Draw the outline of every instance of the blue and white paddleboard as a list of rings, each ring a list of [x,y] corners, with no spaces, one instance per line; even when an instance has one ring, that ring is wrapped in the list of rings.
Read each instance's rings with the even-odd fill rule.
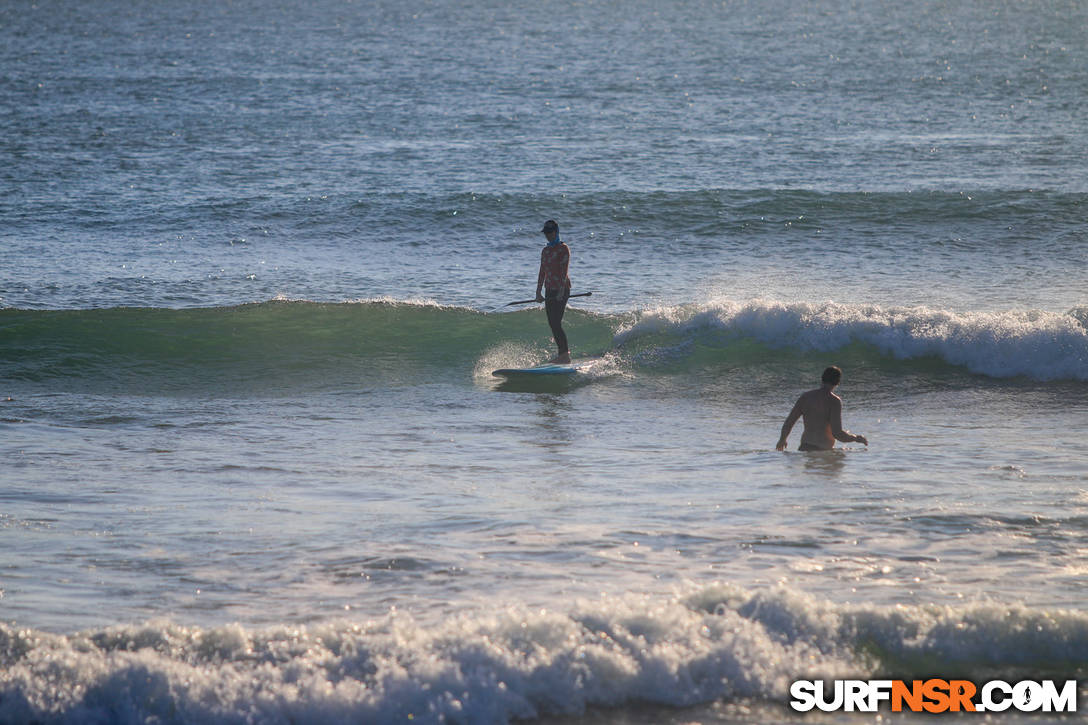
[[[493,371],[493,376],[512,378],[525,376],[570,375],[587,371],[596,364],[598,360],[591,359],[576,361],[568,364],[558,363],[549,363],[526,368],[517,368],[501,369]]]

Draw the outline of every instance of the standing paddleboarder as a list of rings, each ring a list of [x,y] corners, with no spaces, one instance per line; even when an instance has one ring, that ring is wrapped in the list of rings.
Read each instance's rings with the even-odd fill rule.
[[[556,363],[570,363],[571,359],[566,335],[561,324],[567,302],[570,295],[571,283],[568,274],[570,251],[567,245],[560,240],[557,221],[548,219],[541,230],[548,242],[542,251],[536,290],[536,302],[545,302],[545,308],[549,325],[558,348],[558,354],[549,362]],[[544,295],[540,294],[543,287]]]

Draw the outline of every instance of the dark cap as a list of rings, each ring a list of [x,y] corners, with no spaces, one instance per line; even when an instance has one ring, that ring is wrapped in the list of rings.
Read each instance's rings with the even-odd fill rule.
[[[549,220],[545,222],[541,232],[544,233],[551,231],[558,231],[558,223],[554,220]]]

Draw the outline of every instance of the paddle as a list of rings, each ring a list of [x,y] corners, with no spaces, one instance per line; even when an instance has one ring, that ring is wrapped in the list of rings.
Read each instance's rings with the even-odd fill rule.
[[[508,306],[533,303],[538,301],[535,299],[524,300],[511,302],[506,304],[505,306]],[[572,294],[567,298],[580,297],[587,297],[592,295],[592,292],[587,292],[585,293]]]

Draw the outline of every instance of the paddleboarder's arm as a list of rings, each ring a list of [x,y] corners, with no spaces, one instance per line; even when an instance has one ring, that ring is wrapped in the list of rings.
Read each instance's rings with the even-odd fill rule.
[[[541,292],[545,277],[545,255],[544,250],[542,250],[541,259],[536,287],[535,297],[537,302],[541,302],[544,299]]]
[[[560,284],[560,296],[564,301],[570,296],[570,281],[568,272],[570,259],[570,250],[565,244],[561,244],[557,266],[558,276]]]

